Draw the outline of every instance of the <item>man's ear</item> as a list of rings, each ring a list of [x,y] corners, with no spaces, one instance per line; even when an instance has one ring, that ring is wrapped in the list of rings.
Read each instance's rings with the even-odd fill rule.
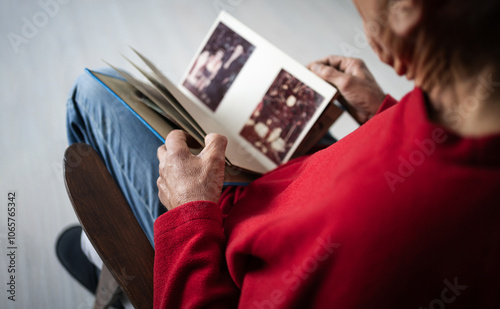
[[[414,30],[418,27],[422,20],[423,14],[422,0],[393,0],[391,2],[389,14],[389,26],[393,32],[397,35],[401,37],[407,37]]]

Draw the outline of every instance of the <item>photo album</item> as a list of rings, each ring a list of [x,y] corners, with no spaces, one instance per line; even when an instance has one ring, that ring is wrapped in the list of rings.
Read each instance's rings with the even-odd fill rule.
[[[117,78],[98,73],[87,69],[88,72],[138,117],[162,142],[171,130],[180,129],[188,133],[200,146],[191,148],[193,153],[200,152],[204,144],[204,137],[209,133],[218,133],[227,137],[225,184],[247,183],[293,158],[307,153],[321,138],[343,111],[331,102],[339,96],[337,90],[310,71],[303,65],[292,59],[256,33],[225,12],[221,12],[187,69],[180,82],[176,85],[169,79],[146,57],[134,50],[141,65],[127,59],[140,74],[140,79],[112,66],[123,78]]]

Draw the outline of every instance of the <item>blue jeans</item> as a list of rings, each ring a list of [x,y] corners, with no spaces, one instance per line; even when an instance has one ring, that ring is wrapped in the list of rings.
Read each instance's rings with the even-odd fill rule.
[[[120,189],[149,240],[153,246],[153,221],[166,210],[159,201],[156,183],[159,173],[159,164],[156,153],[162,142],[148,129],[119,101],[107,90],[98,83],[89,73],[85,72],[78,77],[69,95],[67,102],[67,131],[69,143],[85,143],[91,145],[99,154]],[[118,73],[111,68],[98,70],[99,73],[119,77]]]

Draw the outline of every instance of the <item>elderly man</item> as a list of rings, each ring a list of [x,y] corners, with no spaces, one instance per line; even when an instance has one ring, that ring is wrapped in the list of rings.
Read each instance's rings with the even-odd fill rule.
[[[232,187],[222,191],[226,138],[216,134],[207,135],[205,149],[197,156],[191,154],[186,144],[186,133],[173,131],[162,145],[115,101],[87,77],[80,77],[68,106],[70,142],[82,141],[92,144],[101,154],[155,246],[155,308],[441,308],[499,308],[500,240],[500,104],[497,88],[500,75],[499,56],[500,3],[492,0],[437,1],[429,0],[354,0],[364,21],[371,45],[382,61],[394,67],[397,73],[415,81],[416,88],[398,102],[383,93],[361,60],[332,56],[312,63],[308,68],[338,88],[348,103],[347,108],[363,126],[344,139],[313,155],[294,160],[266,174],[246,187]],[[151,154],[157,152],[158,162]]]

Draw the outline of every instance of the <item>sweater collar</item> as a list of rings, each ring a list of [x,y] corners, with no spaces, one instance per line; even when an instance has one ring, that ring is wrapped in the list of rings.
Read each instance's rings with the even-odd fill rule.
[[[422,140],[426,139],[434,142],[437,147],[441,148],[444,159],[449,160],[457,160],[465,164],[486,166],[500,166],[500,133],[479,137],[464,137],[440,125],[433,123],[429,118],[427,111],[426,100],[426,95],[421,89],[417,87],[404,98],[401,103],[405,105],[406,112],[405,121],[415,122],[416,126],[410,126],[416,129],[414,133],[418,139]]]

